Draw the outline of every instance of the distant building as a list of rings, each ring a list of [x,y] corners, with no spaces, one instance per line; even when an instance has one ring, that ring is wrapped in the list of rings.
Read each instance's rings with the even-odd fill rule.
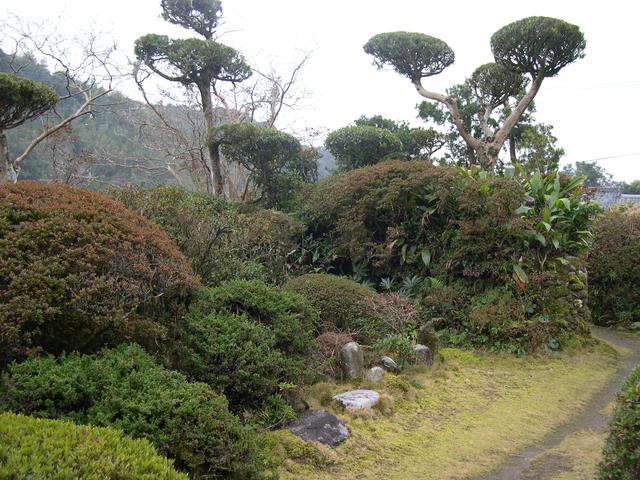
[[[622,194],[622,186],[611,186],[607,187],[598,187],[594,188],[592,200],[601,204],[604,209],[609,209],[615,205],[620,205],[632,203],[635,204],[640,204],[640,195],[628,194]]]

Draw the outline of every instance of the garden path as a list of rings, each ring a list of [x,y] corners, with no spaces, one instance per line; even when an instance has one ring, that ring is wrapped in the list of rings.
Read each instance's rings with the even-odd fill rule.
[[[620,354],[619,368],[607,386],[591,398],[583,410],[577,413],[570,422],[560,426],[551,433],[540,443],[532,445],[510,458],[495,470],[487,474],[472,478],[476,480],[584,480],[593,478],[593,465],[585,465],[585,461],[592,463],[599,457],[611,413],[611,407],[624,381],[636,365],[640,363],[640,337],[600,327],[591,327],[594,336],[614,347]]]

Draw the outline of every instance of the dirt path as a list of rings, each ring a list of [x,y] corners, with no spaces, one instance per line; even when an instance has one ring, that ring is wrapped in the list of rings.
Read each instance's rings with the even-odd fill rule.
[[[510,458],[502,465],[491,473],[474,478],[473,480],[547,480],[574,479],[579,480],[592,478],[594,465],[584,465],[585,461],[593,463],[593,458],[584,458],[584,445],[590,445],[590,449],[595,449],[595,455],[599,455],[609,418],[607,408],[615,398],[624,381],[636,365],[640,363],[640,337],[593,326],[592,331],[594,336],[614,347],[620,354],[620,366],[608,386],[592,397],[583,410],[575,415],[570,422],[561,426],[548,435],[541,443],[531,446]],[[580,444],[573,449],[571,443]]]

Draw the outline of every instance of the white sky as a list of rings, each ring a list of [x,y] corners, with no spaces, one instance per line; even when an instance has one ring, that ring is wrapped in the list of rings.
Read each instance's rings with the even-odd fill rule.
[[[417,125],[415,105],[422,101],[408,80],[390,71],[377,71],[361,47],[372,36],[380,32],[401,30],[421,32],[443,39],[456,52],[456,63],[437,76],[424,80],[429,89],[443,91],[448,86],[462,81],[478,66],[492,60],[489,42],[491,34],[509,22],[532,15],[557,17],[578,25],[587,37],[586,57],[567,67],[556,78],[546,79],[536,99],[538,121],[553,124],[560,144],[568,152],[563,163],[629,154],[633,155],[598,162],[620,180],[640,179],[639,113],[640,109],[640,64],[638,60],[640,4],[627,0],[610,0],[605,2],[548,0],[532,2],[493,0],[478,1],[378,0],[270,0],[223,0],[224,20],[222,41],[242,51],[252,65],[263,67],[269,64],[284,66],[301,58],[301,51],[313,50],[312,58],[301,75],[304,86],[311,94],[302,108],[287,114],[286,123],[298,131],[306,127],[333,129],[346,125],[361,115],[379,114],[397,120],[407,120]],[[182,37],[187,32],[160,19],[160,0],[112,0],[105,2],[78,0],[1,0],[0,17],[8,10],[20,16],[38,18],[55,17],[65,11],[64,29],[95,24],[112,34],[121,49],[133,58],[133,40],[146,33],[163,33]]]

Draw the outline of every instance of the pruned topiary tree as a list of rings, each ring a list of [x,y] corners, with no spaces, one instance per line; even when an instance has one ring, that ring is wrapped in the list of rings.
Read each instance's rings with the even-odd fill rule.
[[[242,82],[251,76],[252,71],[242,55],[234,49],[214,40],[213,36],[221,15],[221,3],[217,0],[161,0],[163,19],[192,30],[205,38],[171,39],[165,35],[148,34],[137,39],[135,43],[135,53],[138,61],[142,62],[153,72],[166,80],[188,86],[195,86],[199,93],[207,129],[215,127],[212,92],[217,82]],[[223,174],[221,160],[214,148],[210,146],[207,170],[209,182],[214,193],[221,198],[225,196]]]
[[[301,181],[313,181],[317,176],[317,166],[315,159],[303,154],[303,149],[298,139],[291,135],[273,128],[265,128],[252,123],[225,124],[209,131],[209,147],[214,156],[220,157],[221,152],[227,158],[239,164],[250,173],[241,198],[247,200],[251,184],[260,191],[260,203],[267,208],[281,208],[294,192],[297,183]]]
[[[5,130],[17,127],[51,109],[58,102],[58,96],[53,89],[42,83],[29,80],[12,74],[0,73],[0,181],[5,180],[13,182],[17,180],[20,167],[20,162],[10,158]]]
[[[326,138],[325,147],[336,157],[336,167],[341,171],[347,171],[374,164],[394,154],[399,155],[403,149],[403,144],[396,134],[385,128],[367,125],[346,126],[331,132]]]
[[[380,68],[388,65],[412,82],[419,94],[426,98],[443,104],[451,114],[452,121],[467,145],[474,153],[481,167],[490,171],[494,169],[501,149],[511,132],[538,92],[544,79],[558,74],[561,69],[583,56],[586,43],[583,34],[577,26],[558,19],[547,17],[529,17],[504,26],[491,37],[491,47],[496,62],[483,65],[474,72],[469,80],[480,108],[478,114],[483,134],[480,138],[475,137],[469,129],[460,110],[460,102],[456,95],[433,92],[423,86],[422,79],[438,74],[454,62],[455,56],[451,48],[442,40],[420,33],[401,32],[381,33],[371,38],[364,46],[365,52],[374,56],[374,64]],[[516,97],[517,102],[505,117],[500,126],[494,127],[488,122],[492,112],[511,97]],[[523,75],[529,75],[531,79],[528,89],[524,90],[527,81]]]

